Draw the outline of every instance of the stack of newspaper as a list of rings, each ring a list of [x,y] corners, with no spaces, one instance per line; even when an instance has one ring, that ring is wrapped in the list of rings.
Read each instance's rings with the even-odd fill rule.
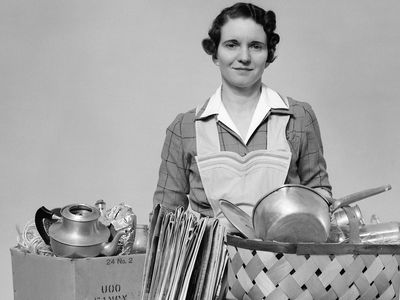
[[[222,296],[224,290],[223,279],[228,258],[224,243],[224,227],[219,224],[218,219],[205,217],[197,218],[193,212],[179,208],[173,212],[165,213],[158,205],[154,210],[149,234],[142,291],[142,300],[152,300],[160,299],[164,300],[173,299],[181,300],[188,299],[217,299]]]

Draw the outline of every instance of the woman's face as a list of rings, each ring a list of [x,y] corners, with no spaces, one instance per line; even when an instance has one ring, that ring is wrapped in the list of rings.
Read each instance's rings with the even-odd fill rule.
[[[247,18],[230,19],[222,26],[220,43],[217,50],[217,57],[214,62],[220,69],[223,84],[238,88],[247,88],[257,86],[261,81],[262,75],[266,66],[268,54],[266,35],[262,26],[256,23],[253,19]]]

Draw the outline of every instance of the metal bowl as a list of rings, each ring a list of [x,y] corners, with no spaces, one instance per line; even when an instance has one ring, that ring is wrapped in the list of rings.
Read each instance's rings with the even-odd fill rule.
[[[301,242],[325,242],[328,237],[330,229],[330,223],[329,202],[317,192],[312,189],[305,186],[291,184],[293,185],[284,185],[274,190],[259,200],[253,209],[253,214],[252,221],[256,236],[264,240],[271,240],[294,243]]]

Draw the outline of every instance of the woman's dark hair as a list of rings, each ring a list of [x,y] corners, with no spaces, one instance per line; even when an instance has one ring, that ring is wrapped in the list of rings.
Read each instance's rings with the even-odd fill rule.
[[[252,19],[263,27],[267,37],[267,43],[268,53],[267,62],[269,63],[274,62],[276,46],[279,42],[280,38],[278,34],[274,32],[276,28],[276,17],[274,11],[267,11],[257,6],[250,3],[243,3],[239,2],[222,10],[219,15],[215,18],[209,31],[208,32],[209,37],[204,39],[202,43],[203,48],[207,54],[211,55],[215,60],[217,57],[217,51],[221,36],[221,29],[226,22],[230,19],[241,18],[248,18]]]

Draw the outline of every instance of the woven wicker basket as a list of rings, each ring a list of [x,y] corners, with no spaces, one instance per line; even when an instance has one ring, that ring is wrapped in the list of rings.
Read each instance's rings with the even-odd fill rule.
[[[290,244],[247,240],[237,237],[228,235],[226,241],[229,257],[227,280],[228,288],[226,299],[271,299],[275,300],[284,299],[398,299],[400,282],[400,245],[333,244]]]

